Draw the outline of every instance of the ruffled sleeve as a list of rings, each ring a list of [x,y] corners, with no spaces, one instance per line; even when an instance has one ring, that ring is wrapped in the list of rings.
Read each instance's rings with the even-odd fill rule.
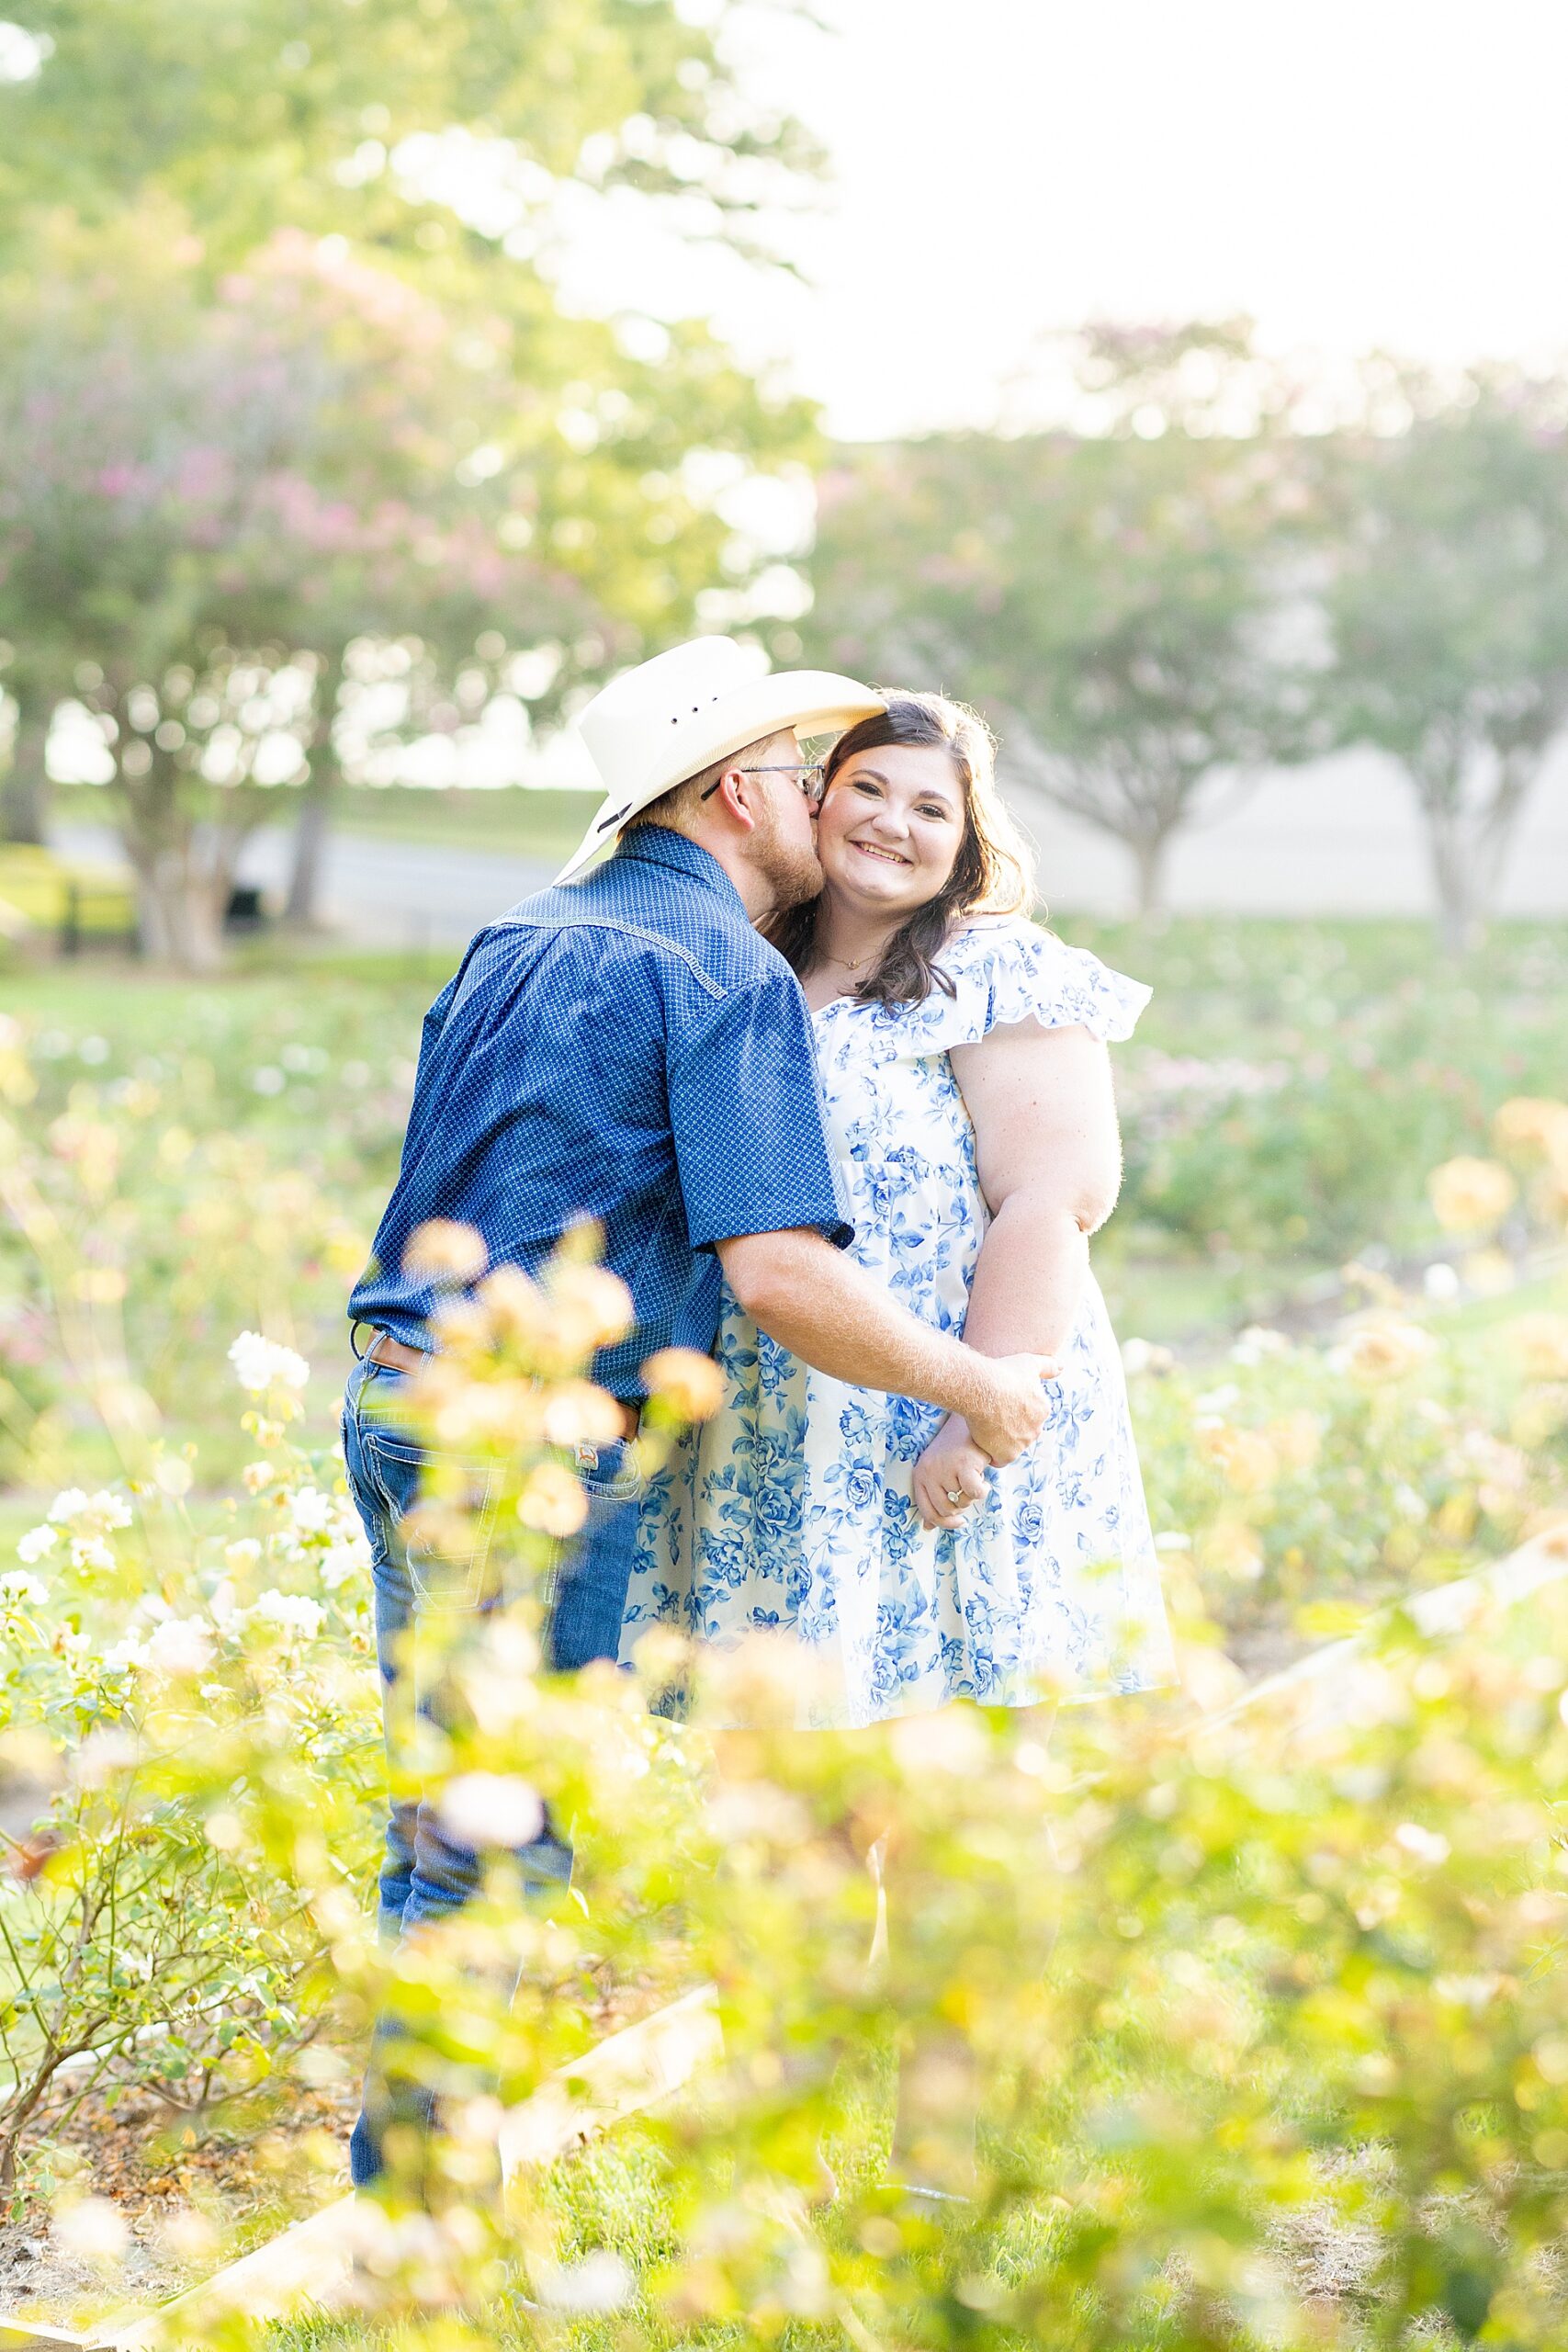
[[[1122,1042],[1131,1035],[1152,989],[1108,967],[1089,951],[1071,947],[1022,918],[976,922],[955,939],[940,957],[940,968],[955,986],[953,997],[936,988],[919,1007],[898,1009],[899,1053],[923,1055],[977,1041],[995,1027],[1032,1019],[1046,1028],[1080,1025],[1103,1042]]]

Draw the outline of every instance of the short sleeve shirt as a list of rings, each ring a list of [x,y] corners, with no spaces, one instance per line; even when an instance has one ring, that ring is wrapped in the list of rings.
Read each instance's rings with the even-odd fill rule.
[[[459,970],[427,1014],[400,1175],[348,1314],[427,1349],[433,1286],[400,1271],[410,1235],[434,1217],[477,1228],[491,1261],[535,1271],[567,1227],[586,1216],[604,1225],[605,1263],[629,1284],[637,1323],[630,1338],[600,1356],[594,1376],[624,1399],[640,1396],[639,1364],[670,1343],[708,1351],[715,1341],[721,1286],[714,1243],[747,1234],[814,1227],[840,1247],[852,1238],[824,1129],[808,1012],[794,974],[751,925],[739,894],[716,861],[692,841],[660,827],[637,827],[585,881],[527,898],[474,939]]]

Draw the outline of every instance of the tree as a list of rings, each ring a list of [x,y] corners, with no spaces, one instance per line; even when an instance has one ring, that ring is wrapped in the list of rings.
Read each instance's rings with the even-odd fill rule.
[[[452,405],[452,344],[440,311],[398,279],[287,232],[208,300],[189,283],[192,263],[154,211],[102,236],[60,232],[38,286],[17,289],[0,325],[0,628],[21,651],[31,690],[73,687],[99,717],[114,762],[113,796],[140,887],[143,935],[151,949],[198,969],[213,962],[240,843],[277,796],[333,754],[346,662],[356,641],[419,628],[454,665],[490,632],[497,653],[581,631],[592,612],[576,583],[503,547],[441,463]],[[558,696],[575,675],[569,659],[550,690]]]
[[[0,262],[38,276],[39,238],[51,233],[39,191],[102,236],[130,209],[161,206],[174,242],[187,243],[190,294],[220,301],[225,281],[287,227],[316,251],[414,289],[446,319],[453,399],[443,434],[431,435],[422,502],[446,512],[454,485],[502,545],[575,581],[593,616],[562,649],[562,689],[689,628],[714,583],[762,567],[737,541],[712,489],[714,452],[744,469],[795,464],[813,452],[810,410],[761,389],[700,323],[569,316],[549,277],[565,189],[582,205],[654,207],[671,235],[752,248],[751,221],[763,197],[815,162],[798,127],[740,90],[725,64],[720,23],[698,26],[671,0],[237,0],[216,17],[202,0],[18,1],[16,20],[36,41],[39,70],[0,92]],[[309,854],[338,771],[331,732],[311,758],[295,902],[309,902]],[[33,650],[18,640],[9,683],[46,715],[62,688],[57,674],[33,684]]]
[[[1326,609],[1335,661],[1323,678],[1325,706],[1339,741],[1371,743],[1400,763],[1426,825],[1443,948],[1457,956],[1477,944],[1498,887],[1514,831],[1551,745],[1568,721],[1568,386],[1490,368],[1445,390],[1412,374],[1404,379],[1410,407],[1404,431],[1347,436],[1331,454]]]
[[[1006,438],[977,434],[942,435],[848,458],[824,486],[812,636],[823,656],[886,676],[944,683],[988,709],[1002,729],[1012,771],[1053,800],[1122,841],[1135,862],[1140,909],[1158,906],[1168,843],[1217,770],[1229,770],[1235,789],[1304,744],[1303,649],[1289,621],[1294,586],[1283,526],[1294,497],[1287,455],[1274,436],[1203,436],[1162,420],[1156,438],[1124,427],[1096,437],[1063,430]]]

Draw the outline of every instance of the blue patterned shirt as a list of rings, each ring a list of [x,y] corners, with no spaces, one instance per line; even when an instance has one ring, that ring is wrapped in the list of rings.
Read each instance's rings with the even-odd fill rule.
[[[400,1175],[348,1314],[426,1349],[433,1285],[400,1272],[408,1237],[430,1218],[455,1219],[479,1229],[492,1262],[536,1270],[568,1225],[586,1215],[604,1224],[605,1263],[629,1284],[637,1324],[630,1339],[600,1355],[594,1376],[623,1398],[641,1394],[637,1367],[654,1350],[674,1343],[711,1351],[717,1327],[721,1276],[712,1244],[733,1236],[813,1227],[841,1246],[851,1238],[824,1134],[808,1013],[794,974],[752,928],[739,893],[716,860],[685,836],[655,826],[635,828],[584,882],[538,892],[476,936],[459,970],[427,1013]]]

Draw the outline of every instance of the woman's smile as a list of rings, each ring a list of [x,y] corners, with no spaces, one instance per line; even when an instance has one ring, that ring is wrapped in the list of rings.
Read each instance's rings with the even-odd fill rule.
[[[848,845],[874,859],[901,865],[910,865],[912,861],[903,854],[874,842],[860,839],[853,839]]]

